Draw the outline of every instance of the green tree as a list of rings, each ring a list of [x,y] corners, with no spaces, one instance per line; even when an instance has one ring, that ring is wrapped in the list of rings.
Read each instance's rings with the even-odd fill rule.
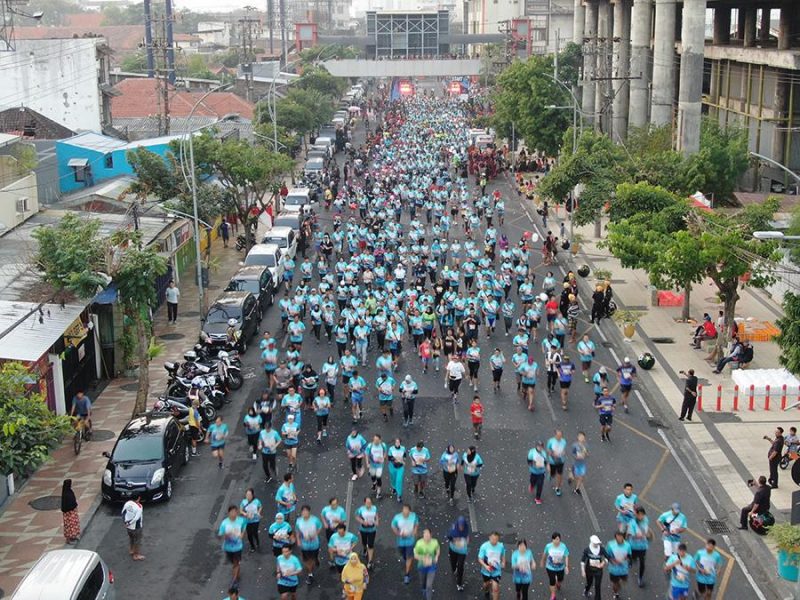
[[[510,139],[513,125],[518,139],[524,139],[527,147],[545,152],[551,156],[557,155],[565,133],[572,123],[573,115],[571,111],[544,108],[548,106],[571,106],[573,101],[568,88],[576,82],[580,55],[580,48],[571,44],[559,57],[559,84],[554,78],[554,57],[550,55],[535,55],[524,61],[515,61],[499,74],[493,97],[495,111],[492,122],[500,135]]]
[[[179,71],[186,77],[190,78],[211,79],[216,78],[209,68],[206,59],[201,54],[192,54],[187,56],[180,62],[184,63],[180,66]]]
[[[139,73],[143,73],[147,71],[147,59],[145,53],[142,51],[138,51],[124,57],[121,63],[120,67],[123,72]]]
[[[142,2],[125,6],[111,5],[105,6],[102,11],[103,17],[102,25],[106,26],[113,25],[138,25],[143,23],[144,17],[144,4]]]
[[[609,217],[612,222],[617,222],[634,216],[639,213],[646,213],[655,214],[673,206],[678,200],[674,194],[664,188],[644,182],[637,183],[623,183],[618,185],[614,197],[610,202],[609,211]]]
[[[740,279],[747,273],[752,273],[750,284],[760,288],[774,281],[768,264],[780,258],[774,243],[755,240],[752,236],[753,231],[764,229],[772,218],[779,205],[777,199],[771,198],[761,205],[750,206],[734,214],[709,212],[689,207],[687,201],[677,200],[675,205],[665,208],[659,213],[641,212],[609,226],[609,234],[605,244],[624,266],[646,270],[653,284],[662,287],[684,288],[687,292],[684,313],[688,317],[689,292],[692,286],[708,278],[713,282],[724,305],[726,326],[731,324],[739,297]]]
[[[583,225],[596,222],[596,234],[599,238],[599,218],[606,204],[610,202],[618,184],[629,179],[629,166],[627,155],[622,147],[613,143],[609,137],[603,134],[590,130],[582,133],[578,140],[577,149],[574,154],[564,155],[556,167],[543,179],[539,189],[543,195],[561,203],[577,185],[582,183],[583,187],[577,209],[573,215],[576,224]]]
[[[329,72],[322,67],[317,67],[304,70],[302,75],[293,85],[297,88],[314,91],[328,97],[328,102],[332,104],[334,100],[338,99],[343,93],[347,85],[346,80],[332,76]]]
[[[291,172],[294,164],[292,159],[283,154],[272,152],[260,145],[251,145],[245,141],[231,139],[222,141],[205,132],[195,139],[195,160],[197,177],[214,176],[222,190],[228,203],[236,213],[239,220],[245,227],[245,238],[249,241],[249,234],[257,220],[256,213],[265,210],[280,188],[284,176]]]
[[[800,374],[800,296],[788,291],[784,296],[783,305],[784,316],[776,320],[776,324],[780,331],[776,341],[781,351],[779,358],[780,364],[792,373],[796,375]]]
[[[747,130],[730,125],[723,129],[717,121],[710,118],[704,118],[701,125],[700,150],[686,159],[686,185],[690,194],[699,191],[712,196],[718,201],[728,200],[732,198],[736,184],[748,168],[749,162]]]
[[[47,406],[44,394],[38,391],[38,380],[23,364],[16,362],[5,362],[0,367],[0,429],[0,473],[7,474],[12,473],[16,476],[27,476],[47,460],[49,451],[58,446],[64,436],[70,429],[70,417],[56,415]]]
[[[133,318],[137,334],[137,348],[139,372],[136,402],[133,411],[134,415],[145,411],[149,388],[149,353],[152,325],[149,313],[155,302],[155,280],[167,271],[167,260],[150,247],[142,247],[141,232],[124,230],[105,238],[100,237],[100,220],[81,217],[74,213],[67,213],[56,225],[36,229],[32,236],[38,241],[37,262],[43,273],[43,278],[58,291],[69,293],[83,299],[90,298],[111,281],[115,282],[120,293],[120,301],[129,315]]]
[[[326,45],[319,45],[309,48],[303,49],[300,53],[300,65],[304,68],[308,66],[316,66],[320,63],[329,60],[351,58],[356,58],[360,56],[360,51],[351,46],[344,46],[340,44],[330,44]]]

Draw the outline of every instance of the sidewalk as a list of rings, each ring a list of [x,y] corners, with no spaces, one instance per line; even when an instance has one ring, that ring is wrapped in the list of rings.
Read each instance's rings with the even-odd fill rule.
[[[93,424],[96,438],[84,445],[80,455],[74,456],[71,438],[52,453],[48,461],[28,479],[17,493],[7,501],[0,516],[0,597],[11,594],[32,563],[45,551],[64,547],[60,499],[62,480],[72,478],[83,530],[87,526],[100,503],[100,483],[106,460],[101,453],[111,450],[120,431],[130,419],[136,393],[136,379],[119,378],[110,381],[99,397],[93,399]],[[198,307],[198,292],[193,269],[183,274],[179,287],[181,294],[177,324],[171,325],[166,323],[166,308],[162,306],[155,315],[154,330],[157,341],[165,346],[165,353],[150,364],[151,399],[165,390],[167,374],[163,367],[163,362],[177,359],[196,342],[200,326],[200,311]],[[225,250],[220,239],[212,243],[211,255],[217,259],[219,267],[210,274],[210,285],[206,292],[206,302],[210,303],[226,285],[230,276],[237,270],[243,255],[235,250],[235,243]]]
[[[598,248],[592,225],[574,229],[584,237],[575,264],[588,264],[592,270],[603,269],[612,272],[611,283],[617,303],[622,307],[644,311],[628,353],[633,358],[646,351],[653,353],[658,361],[656,367],[648,372],[668,401],[675,418],[672,427],[684,427],[734,505],[740,506],[751,502],[752,492],[746,485],[746,480],[768,472],[766,456],[770,444],[762,439],[764,435],[772,436],[775,426],[789,427],[799,422],[795,411],[780,411],[780,390],[773,393],[770,411],[764,410],[764,397],[756,397],[755,410],[748,410],[747,392],[739,391],[739,411],[733,412],[734,384],[729,367],[718,375],[712,372],[716,365],[703,360],[708,351],[691,349],[690,342],[695,325],[680,322],[682,307],[651,307],[651,286],[645,271],[624,268],[607,250]],[[781,313],[781,307],[759,290],[746,287],[741,289],[735,318],[744,320],[745,326],[755,322],[774,322]],[[678,422],[683,395],[683,385],[677,371],[694,369],[704,389],[704,411],[691,422]],[[716,299],[716,289],[710,281],[693,289],[690,299],[690,316],[699,320],[705,312],[715,317],[724,306]],[[749,369],[778,368],[779,347],[773,341],[754,341],[754,359]],[[772,493],[773,511],[789,511],[791,507],[791,493],[795,488],[788,470],[781,472],[783,485]],[[717,385],[722,385],[722,411],[716,412]]]

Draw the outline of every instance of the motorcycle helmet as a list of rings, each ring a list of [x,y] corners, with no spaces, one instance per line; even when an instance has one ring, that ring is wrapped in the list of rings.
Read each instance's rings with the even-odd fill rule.
[[[190,350],[185,352],[183,356],[186,361],[189,362],[195,362],[197,359],[197,354],[194,350]]]
[[[230,327],[234,327],[236,326],[238,321],[234,318],[230,318],[228,321],[228,326]]]
[[[638,357],[638,364],[642,369],[647,370],[652,369],[656,362],[654,356],[648,352],[645,352]]]
[[[229,357],[229,353],[223,350],[224,351],[219,351],[217,357],[218,358],[221,360],[227,359]]]

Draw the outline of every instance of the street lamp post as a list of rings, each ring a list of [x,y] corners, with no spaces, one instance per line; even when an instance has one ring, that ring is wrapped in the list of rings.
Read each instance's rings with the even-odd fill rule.
[[[213,124],[210,124],[192,131],[187,131],[181,141],[181,145],[188,136],[190,163],[190,185],[192,193],[193,211],[192,219],[193,218],[195,233],[196,271],[198,290],[198,298],[199,304],[198,309],[200,316],[201,328],[205,321],[205,295],[202,277],[202,265],[200,239],[197,190],[197,182],[195,172],[195,166],[193,144],[193,138],[195,133]],[[231,86],[229,84],[221,84],[209,90],[196,101],[189,113],[185,122],[190,123],[194,113],[197,108],[210,94]]]

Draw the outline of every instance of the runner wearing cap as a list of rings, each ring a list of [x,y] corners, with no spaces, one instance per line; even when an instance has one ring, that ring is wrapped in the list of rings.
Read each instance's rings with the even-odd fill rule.
[[[605,366],[601,366],[596,373],[592,376],[593,391],[595,395],[595,401],[601,396],[604,387],[610,387],[609,382],[608,373]]]
[[[657,519],[662,532],[664,550],[664,554],[667,559],[676,553],[681,542],[681,534],[688,528],[686,516],[681,512],[681,506],[679,502],[674,502],[670,510],[665,512]]]
[[[629,358],[625,357],[622,364],[617,369],[617,376],[620,387],[621,397],[624,409],[627,414],[629,412],[628,399],[635,378],[637,374],[637,370],[631,363]]]
[[[406,374],[399,386],[399,389],[401,396],[403,408],[403,426],[407,427],[411,425],[413,421],[415,399],[418,392],[418,386],[410,374]]]

